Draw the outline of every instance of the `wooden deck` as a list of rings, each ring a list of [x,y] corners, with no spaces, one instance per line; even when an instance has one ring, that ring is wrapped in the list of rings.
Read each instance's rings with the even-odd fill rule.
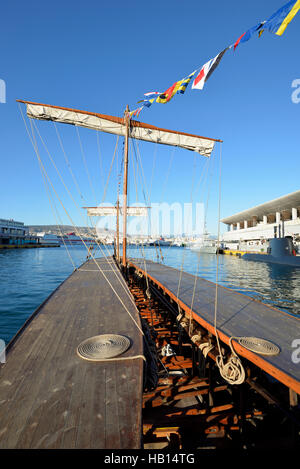
[[[296,392],[300,395],[300,365],[292,362],[292,355],[295,350],[292,346],[292,341],[300,337],[300,319],[264,304],[247,296],[219,285],[218,292],[217,328],[220,339],[228,345],[230,337],[256,337],[268,340],[280,347],[280,353],[276,356],[265,356],[254,353],[241,346],[237,341],[233,341],[234,348],[240,356],[244,357]],[[180,272],[173,268],[150,261],[146,261],[139,259],[132,259],[131,264],[146,275],[159,287],[163,289],[179,306],[189,314],[191,309],[191,305],[195,281],[195,276],[183,272],[180,282]],[[215,335],[214,320],[216,285],[204,279],[196,278],[196,292],[193,305],[193,318],[208,331]],[[180,284],[179,294],[177,299],[179,280]]]
[[[143,343],[142,334],[128,313],[139,323],[139,316],[123,278],[112,260],[97,259],[97,266],[92,259],[76,271],[59,287],[33,315],[9,345],[5,362],[0,369],[0,448],[91,448],[128,449],[141,447],[142,426],[141,421],[143,382],[143,358],[133,358],[143,354]],[[77,346],[88,337],[106,333],[122,334],[130,338],[133,345],[121,356],[127,358],[120,361],[113,359],[102,362],[92,362],[81,359],[76,352]],[[108,280],[117,292],[126,307],[122,304],[110,286]]]

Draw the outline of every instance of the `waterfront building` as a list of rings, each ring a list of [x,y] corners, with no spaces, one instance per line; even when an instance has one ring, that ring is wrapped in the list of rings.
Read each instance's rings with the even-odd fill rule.
[[[37,239],[29,236],[29,229],[25,226],[23,222],[14,221],[13,219],[8,220],[4,219],[0,219],[0,245],[20,245],[30,243],[35,243]]]
[[[275,237],[291,236],[296,244],[300,243],[300,190],[289,194],[251,208],[222,219],[221,222],[227,225],[227,230],[222,236],[222,241],[225,247],[229,249],[266,252],[268,245],[268,240]]]

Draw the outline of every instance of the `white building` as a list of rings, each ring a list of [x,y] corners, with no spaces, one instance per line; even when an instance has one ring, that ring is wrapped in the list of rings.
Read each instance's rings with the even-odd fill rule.
[[[11,244],[13,245],[20,244],[24,244],[29,233],[28,231],[28,227],[24,226],[24,222],[19,222],[12,219],[9,220],[5,219],[0,219],[0,245],[7,245]]]
[[[230,249],[250,250],[259,251],[266,251],[268,239],[283,236],[292,236],[295,241],[300,241],[300,190],[289,194],[222,219],[221,222],[227,225],[227,231],[222,236],[223,244]]]

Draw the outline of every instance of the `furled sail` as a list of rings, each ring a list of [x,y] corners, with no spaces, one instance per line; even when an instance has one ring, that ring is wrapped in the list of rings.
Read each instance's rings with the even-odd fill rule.
[[[82,207],[86,209],[87,209],[87,215],[90,216],[116,216],[117,214],[117,207],[104,207],[98,206],[100,207]],[[149,207],[127,207],[127,215],[136,217],[139,216],[143,217],[147,217]],[[119,214],[123,216],[123,209],[121,206],[119,209]]]
[[[19,100],[27,105],[27,117],[42,120],[47,120],[80,126],[122,136],[126,134],[126,126],[123,118],[94,113],[49,105],[29,102]],[[220,140],[159,128],[151,125],[133,120],[130,120],[130,137],[140,140],[180,147],[189,150],[197,152],[202,155],[208,157],[210,156],[216,142],[220,142]]]

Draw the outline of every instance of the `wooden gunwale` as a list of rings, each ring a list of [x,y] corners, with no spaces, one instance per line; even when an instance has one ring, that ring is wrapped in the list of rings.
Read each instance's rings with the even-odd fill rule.
[[[300,382],[280,369],[268,362],[263,358],[240,345],[237,341],[233,339],[234,348],[236,352],[266,372],[286,386],[294,391],[298,394],[300,394]],[[134,268],[156,284],[159,287],[183,310],[202,326],[209,332],[216,336],[215,328],[213,324],[202,318],[199,314],[194,311],[179,298],[157,279],[131,261],[129,265]],[[230,337],[229,336],[217,328],[217,331],[219,339],[229,346]],[[227,287],[219,286],[217,288],[225,289],[230,292],[239,295],[246,296],[238,292],[234,292]],[[270,308],[278,312],[288,315],[289,314],[270,306]],[[213,285],[215,285],[212,281],[204,280]],[[253,300],[264,305],[264,303],[254,299]],[[299,320],[300,318],[295,318]],[[170,269],[177,270],[172,268]]]

